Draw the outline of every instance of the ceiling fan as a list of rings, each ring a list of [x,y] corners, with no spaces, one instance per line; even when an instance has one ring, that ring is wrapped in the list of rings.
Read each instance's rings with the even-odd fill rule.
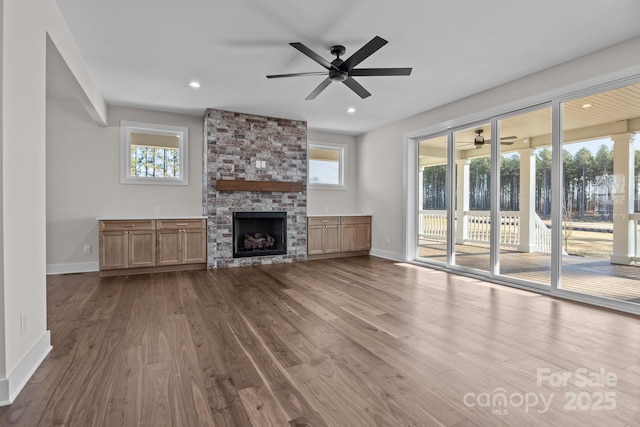
[[[475,130],[476,135],[474,139],[473,144],[475,145],[476,149],[480,149],[484,146],[485,142],[490,142],[490,139],[486,140],[482,135],[484,129]],[[508,136],[500,138],[500,145],[512,145],[518,137],[516,136]]]
[[[342,82],[363,99],[371,95],[367,90],[356,81],[353,77],[375,76],[407,76],[411,74],[412,68],[354,68],[359,64],[386,44],[387,41],[378,36],[376,36],[346,60],[343,60],[339,57],[344,54],[346,50],[344,46],[340,45],[335,45],[330,48],[331,54],[337,56],[333,61],[329,62],[300,42],[290,43],[290,45],[325,68],[327,71],[286,74],[272,75],[267,75],[266,78],[277,78],[316,75],[326,75],[327,77],[307,96],[306,100],[314,100],[331,82]]]

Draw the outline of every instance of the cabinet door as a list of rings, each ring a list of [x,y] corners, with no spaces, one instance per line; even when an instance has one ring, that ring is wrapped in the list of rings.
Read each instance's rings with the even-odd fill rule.
[[[181,261],[185,264],[196,263],[203,263],[207,261],[206,240],[206,228],[200,229],[191,229],[181,230],[181,239],[182,243],[181,247],[182,257]]]
[[[181,263],[180,250],[182,234],[179,229],[159,229],[157,232],[157,265],[175,265]]]
[[[128,235],[126,231],[106,231],[100,233],[99,237],[100,255],[100,269],[103,270],[127,268],[128,264]]]
[[[151,230],[137,230],[128,232],[129,256],[129,262],[128,267],[130,268],[156,266],[156,238],[155,231]]]
[[[363,223],[361,224],[356,224],[355,231],[356,236],[355,241],[355,250],[358,251],[370,250],[371,246],[371,227],[370,223]]]
[[[337,224],[331,224],[325,225],[324,232],[324,253],[336,253],[341,251],[340,242],[340,226]]]
[[[308,237],[307,235],[308,243],[308,247],[307,251],[308,255],[313,255],[320,254],[324,253],[324,225],[319,225],[313,226],[309,225],[308,228]]]
[[[344,252],[355,251],[357,246],[356,239],[356,228],[355,224],[346,224],[342,225],[341,250]]]

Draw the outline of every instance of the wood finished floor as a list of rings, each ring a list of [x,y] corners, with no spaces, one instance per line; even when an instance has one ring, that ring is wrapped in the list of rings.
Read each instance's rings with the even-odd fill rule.
[[[48,319],[54,348],[11,407],[0,408],[0,426],[341,426],[640,426],[640,323],[639,318],[427,269],[366,256],[281,265],[105,278],[92,273],[48,277]],[[566,386],[537,385],[537,368],[559,373],[573,373],[580,368],[617,375],[616,386],[583,386],[571,377]],[[566,409],[571,393],[596,399],[598,392],[614,392],[615,410]],[[552,402],[547,411],[541,401],[528,409],[518,403],[534,394]],[[512,399],[504,406],[482,404],[502,392]]]

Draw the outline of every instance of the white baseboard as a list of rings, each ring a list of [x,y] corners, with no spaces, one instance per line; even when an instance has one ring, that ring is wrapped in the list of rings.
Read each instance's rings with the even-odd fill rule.
[[[99,271],[99,264],[98,260],[93,262],[78,263],[66,264],[48,264],[46,267],[46,275],[61,274],[75,273],[92,272]]]
[[[0,406],[5,406],[11,404],[15,399],[26,384],[52,348],[50,338],[50,331],[47,330],[44,335],[40,338],[32,348],[22,359],[10,375],[6,378],[0,379]]]
[[[402,254],[393,252],[385,251],[377,249],[371,249],[370,251],[370,255],[390,260],[394,261],[403,262],[405,261],[404,257]]]

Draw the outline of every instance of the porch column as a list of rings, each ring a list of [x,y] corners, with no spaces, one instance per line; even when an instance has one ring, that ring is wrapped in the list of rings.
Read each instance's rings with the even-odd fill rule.
[[[457,220],[456,231],[456,243],[463,243],[468,235],[468,219],[465,215],[465,212],[469,210],[470,202],[470,160],[466,159],[457,159],[456,162],[457,166],[456,189],[456,216]]]
[[[520,190],[519,213],[520,217],[519,232],[519,243],[518,250],[521,252],[537,252],[537,245],[535,239],[535,192],[536,170],[536,157],[532,148],[525,148],[518,151],[520,158]]]
[[[636,255],[634,247],[636,228],[634,223],[629,220],[629,213],[633,212],[634,158],[634,151],[632,139],[632,132],[610,136],[614,143],[614,157],[613,172],[614,176],[613,193],[613,252],[610,263],[628,265],[631,261],[631,257]]]

